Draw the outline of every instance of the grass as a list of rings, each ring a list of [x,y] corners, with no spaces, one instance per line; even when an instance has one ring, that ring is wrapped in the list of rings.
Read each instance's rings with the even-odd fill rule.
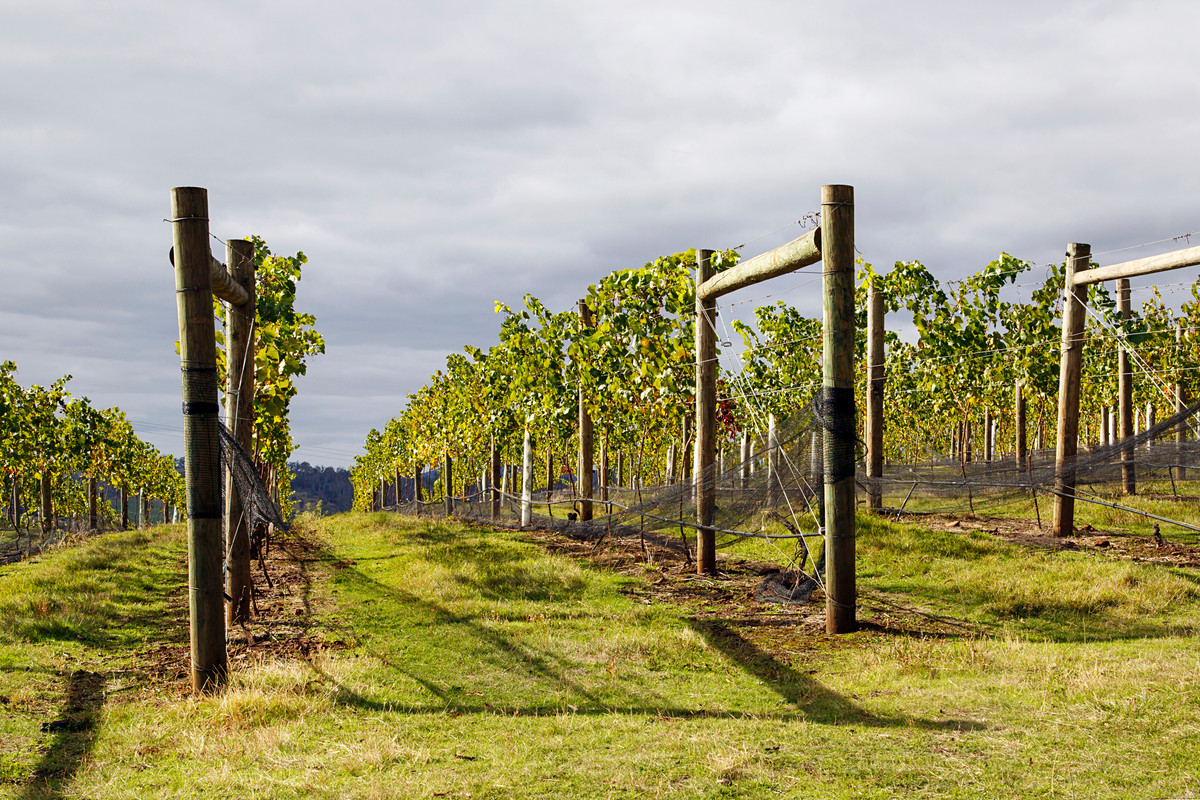
[[[1194,686],[1200,652],[1192,627],[1200,605],[1195,573],[1068,552],[1030,551],[975,532],[933,532],[868,517],[859,518],[861,615],[876,625],[847,637],[826,637],[797,623],[813,610],[706,614],[696,603],[666,602],[644,590],[661,573],[616,574],[541,547],[521,534],[371,513],[327,518],[313,534],[323,541],[313,585],[293,587],[310,601],[327,646],[308,658],[267,657],[240,662],[227,693],[196,700],[138,670],[148,650],[182,642],[183,539],[177,528],[103,538],[0,570],[0,754],[0,797],[137,797],[760,797],[770,793],[832,797],[1188,797],[1200,794],[1200,706]],[[959,621],[937,637],[904,629],[902,606]],[[746,542],[745,556],[771,556],[760,543]]]

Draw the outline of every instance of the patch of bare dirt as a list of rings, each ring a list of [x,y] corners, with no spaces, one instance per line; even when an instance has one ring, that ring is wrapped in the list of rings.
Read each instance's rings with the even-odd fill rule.
[[[645,542],[645,550],[639,538],[605,538],[600,543],[571,539],[555,531],[529,530],[522,532],[549,552],[562,553],[637,579],[626,587],[624,594],[644,604],[666,603],[685,611],[691,619],[717,621],[733,628],[759,648],[782,658],[818,648],[849,646],[854,640],[826,634],[825,594],[821,589],[814,590],[808,603],[783,604],[761,600],[760,588],[766,577],[774,577],[781,572],[779,565],[718,552],[716,575],[696,575],[694,562],[684,554],[677,541]],[[860,591],[858,616],[860,630],[878,634],[941,638],[976,635],[976,631],[961,623]]]
[[[979,531],[1022,546],[1039,549],[1083,551],[1110,558],[1191,568],[1200,568],[1200,547],[1172,542],[1160,534],[1155,537],[1121,531],[1104,530],[1088,525],[1077,528],[1072,536],[1054,537],[1048,525],[1039,527],[1035,521],[1007,518],[979,516],[922,515],[921,524],[942,530]]]
[[[294,525],[292,531],[274,534],[265,557],[253,566],[254,599],[252,618],[248,624],[231,628],[227,633],[227,652],[230,672],[249,666],[268,658],[308,659],[321,651],[346,647],[345,641],[327,639],[315,621],[312,588],[321,568],[320,546],[298,527]],[[162,643],[138,652],[135,667],[156,684],[177,684],[182,692],[190,691],[190,649],[188,643]],[[180,602],[186,602],[186,597],[180,594]]]

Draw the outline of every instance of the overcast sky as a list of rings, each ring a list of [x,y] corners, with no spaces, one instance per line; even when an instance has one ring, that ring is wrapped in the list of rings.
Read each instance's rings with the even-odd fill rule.
[[[452,351],[496,342],[495,300],[516,304],[527,291],[563,310],[604,274],[691,247],[746,246],[747,257],[801,235],[795,221],[818,208],[822,183],[855,186],[858,248],[877,267],[919,258],[945,281],[977,270],[1003,250],[1039,263],[1059,261],[1068,241],[1090,242],[1098,253],[1200,230],[1195,158],[1200,141],[1198,2],[616,2],[132,2],[0,0],[0,359],[16,360],[21,383],[45,383],[70,372],[73,393],[125,409],[141,435],[168,452],[182,452],[173,274],[167,260],[170,187],[207,187],[214,235],[224,238],[259,234],[278,252],[309,255],[296,306],[315,313],[329,352],[313,360],[292,408],[298,460],[347,466],[371,427],[381,427]],[[814,312],[819,286],[809,283],[777,296]],[[1107,263],[1182,246],[1170,241],[1097,258]]]

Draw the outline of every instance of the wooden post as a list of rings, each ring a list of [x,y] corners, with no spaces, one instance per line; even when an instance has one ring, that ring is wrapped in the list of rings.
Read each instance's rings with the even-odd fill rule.
[[[149,514],[149,498],[146,496],[144,487],[139,489],[138,496],[139,509],[138,514],[138,528],[143,530],[150,527]]]
[[[243,305],[230,305],[226,317],[226,426],[234,438],[246,452],[253,452],[255,376],[256,351],[254,338],[256,272],[253,243],[245,240],[229,240],[226,245],[226,262],[234,282],[246,292],[247,302]],[[226,489],[225,528],[227,538],[226,611],[226,625],[244,624],[250,620],[252,587],[249,520],[246,516],[231,470],[226,467]]]
[[[591,499],[593,495],[593,467],[594,463],[593,442],[593,428],[581,382],[578,410],[579,432],[579,453],[578,466],[580,497],[584,498],[580,504],[580,521],[592,520],[593,515]],[[581,329],[589,329],[592,325],[592,313],[582,298],[578,303]]]
[[[1014,407],[1015,449],[1018,472],[1026,471],[1028,466],[1027,461],[1026,407],[1022,382],[1018,379],[1014,387]]]
[[[1110,436],[1110,409],[1106,406],[1101,409],[1099,447],[1106,447],[1112,444]]]
[[[40,516],[41,528],[43,532],[51,531],[55,526],[54,512],[53,508],[51,479],[48,469],[42,472],[40,483],[40,498],[41,504]]]
[[[128,503],[129,489],[127,485],[123,484],[120,489],[121,521],[121,526],[122,530],[129,530],[129,522]]]
[[[1072,243],[1068,245],[1064,289],[1064,304],[1062,334],[1056,457],[1056,490],[1052,530],[1054,536],[1071,536],[1074,532],[1075,458],[1077,454],[1081,371],[1084,340],[1086,285],[1076,285],[1075,277],[1088,269],[1090,262],[1090,244]]]
[[[751,435],[748,430],[743,432],[741,440],[740,485],[741,490],[747,490],[749,486],[751,467]]]
[[[413,480],[414,492],[414,513],[417,517],[421,515],[421,504],[423,500],[422,466],[418,461],[414,465],[414,476]]]
[[[986,410],[984,420],[984,463],[993,461],[994,453],[994,416],[992,410]]]
[[[1183,465],[1185,444],[1187,436],[1187,421],[1181,421],[1176,427],[1176,460],[1178,464],[1176,475],[1180,481],[1186,479],[1186,469]],[[1176,414],[1183,412],[1186,408],[1186,401],[1181,374],[1177,373],[1174,388]],[[1175,329],[1177,349],[1182,346],[1183,336],[1182,326],[1177,324]]]
[[[98,506],[97,502],[98,488],[98,482],[95,475],[88,476],[88,506],[89,530],[96,531],[99,527]]]
[[[702,299],[697,292],[695,303],[695,345],[696,361],[695,372],[696,390],[695,394],[696,434],[694,465],[694,498],[698,525],[696,570],[699,575],[716,573],[714,518],[715,508],[715,485],[713,473],[716,441],[716,372],[715,299]],[[697,248],[697,287],[713,276],[711,250]]]
[[[822,188],[822,209],[823,303],[824,307],[822,416],[826,426],[824,437],[826,528],[826,629],[831,635],[856,630],[855,454],[854,345],[854,203],[852,186],[827,185]]]
[[[884,298],[873,279],[868,288],[867,313],[867,366],[868,370],[866,400],[866,468],[868,509],[882,509],[882,496],[884,425],[885,360],[884,325],[885,317]]]
[[[1119,438],[1124,442],[1129,441],[1134,434],[1133,378],[1132,362],[1127,346],[1123,343],[1118,352],[1118,376]],[[1136,470],[1132,443],[1122,447],[1122,481],[1125,494],[1136,495]],[[1130,286],[1128,279],[1123,278],[1118,280],[1118,304],[1123,325],[1127,325],[1131,315]]]
[[[664,483],[669,486],[675,482],[674,478],[676,469],[676,443],[673,441],[668,445],[665,462],[665,468]]]
[[[776,417],[772,412],[768,417],[767,452],[767,505],[773,507],[779,504],[781,499],[781,485],[779,471],[779,443]]]
[[[1152,402],[1148,401],[1145,408],[1145,429],[1148,431],[1155,426],[1155,419],[1154,410]],[[1148,438],[1146,442],[1146,450],[1151,451],[1152,441]]]
[[[686,413],[682,416],[681,423],[680,452],[679,460],[681,475],[681,483],[691,483],[693,462],[692,453],[692,446],[691,417]]]
[[[227,667],[225,636],[221,486],[219,455],[217,381],[210,266],[212,258],[210,248],[207,193],[203,188],[183,187],[171,191],[171,208],[182,379],[186,500],[188,527],[191,672],[193,690],[198,693],[215,689],[226,683]]]
[[[496,520],[500,517],[501,501],[501,488],[502,481],[500,452],[493,437],[491,445],[489,462],[491,491],[490,504],[490,515],[492,520]]]
[[[610,467],[608,445],[608,437],[606,435],[601,438],[600,455],[600,468],[598,474],[599,480],[600,500],[607,502],[609,499],[609,471]]]
[[[816,496],[818,525],[823,530],[825,526],[824,464],[824,443],[823,430],[818,423],[813,425],[811,440],[811,471],[814,491]]]
[[[530,430],[527,423],[524,429],[523,440],[522,482],[521,507],[521,527],[527,527],[531,524],[532,502],[533,460],[533,451]]]
[[[454,510],[453,485],[453,467],[450,454],[446,452],[443,459],[443,476],[444,502],[444,510],[447,517],[453,516]]]

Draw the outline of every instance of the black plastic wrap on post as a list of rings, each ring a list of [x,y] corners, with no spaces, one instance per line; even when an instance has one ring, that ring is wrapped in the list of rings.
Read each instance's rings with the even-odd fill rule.
[[[824,439],[825,465],[827,481],[831,483],[854,477],[858,440],[857,436],[854,388],[824,387],[813,401],[815,421],[825,430]]]
[[[222,507],[219,428],[219,407],[217,403],[217,371],[215,366],[183,365],[183,400],[182,409],[185,434],[185,482],[187,494],[187,516],[192,519],[220,519]]]

